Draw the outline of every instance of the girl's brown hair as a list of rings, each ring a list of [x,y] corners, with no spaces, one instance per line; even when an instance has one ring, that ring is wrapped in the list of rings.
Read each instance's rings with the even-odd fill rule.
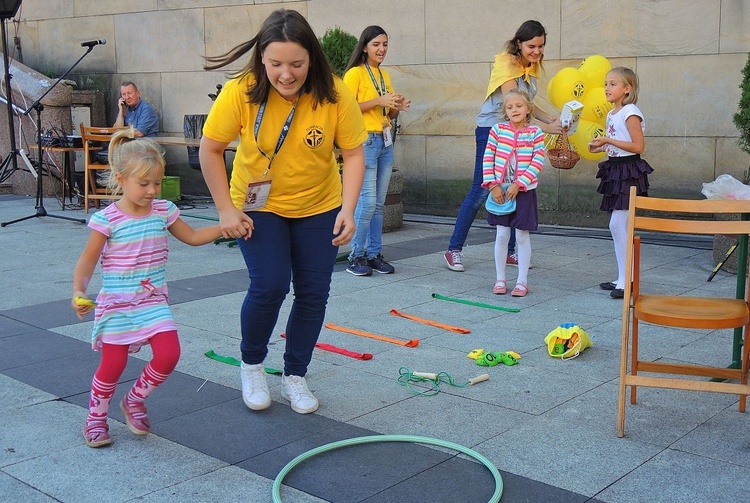
[[[372,25],[364,29],[350,57],[350,59],[345,69],[344,73],[350,69],[364,64],[367,60],[367,55],[364,51],[367,45],[371,41],[375,38],[381,35],[388,36],[384,29],[376,25]]]
[[[207,70],[213,70],[223,68],[252,51],[250,61],[232,77],[239,78],[251,73],[255,80],[248,93],[250,102],[258,104],[265,101],[272,86],[268,78],[262,60],[262,54],[269,44],[275,42],[295,42],[307,50],[310,60],[309,71],[300,92],[312,94],[314,107],[323,102],[336,103],[338,99],[331,69],[318,40],[306,19],[296,11],[280,9],[273,12],[264,22],[256,36],[218,56],[205,58],[208,64],[203,67]]]
[[[540,22],[533,20],[527,20],[517,30],[513,38],[507,41],[505,47],[505,51],[514,57],[517,63],[521,64],[521,53],[520,44],[528,41],[540,36],[544,37],[545,45],[547,33],[545,29]],[[542,52],[539,62],[540,68],[544,68],[542,64],[544,56]]]

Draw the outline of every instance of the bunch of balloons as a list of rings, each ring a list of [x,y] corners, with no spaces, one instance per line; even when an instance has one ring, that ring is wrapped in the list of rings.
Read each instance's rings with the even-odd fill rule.
[[[582,158],[590,160],[599,160],[605,157],[606,153],[591,153],[588,149],[588,144],[593,138],[605,136],[605,125],[607,113],[614,107],[612,103],[607,102],[604,91],[604,83],[611,66],[606,57],[599,55],[591,55],[583,60],[578,68],[566,67],[560,70],[549,82],[547,88],[547,95],[550,102],[559,109],[563,108],[564,104],[572,100],[577,100],[583,104],[583,111],[576,132],[568,137],[571,145]],[[554,143],[554,138],[550,138],[550,143]]]

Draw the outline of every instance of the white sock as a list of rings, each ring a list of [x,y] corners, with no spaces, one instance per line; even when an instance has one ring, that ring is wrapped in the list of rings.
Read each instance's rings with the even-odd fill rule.
[[[609,227],[613,239],[616,258],[618,269],[618,278],[615,283],[617,289],[624,289],[626,265],[626,261],[628,236],[627,232],[628,220],[628,210],[613,210],[611,217]]]
[[[521,283],[525,285],[528,283],[528,273],[530,265],[531,252],[530,237],[529,231],[516,229],[517,248],[518,268],[518,272],[517,283]]]
[[[497,232],[494,248],[494,252],[496,271],[496,281],[505,281],[505,275],[507,255],[508,245],[510,238],[511,228],[498,225],[496,226]]]

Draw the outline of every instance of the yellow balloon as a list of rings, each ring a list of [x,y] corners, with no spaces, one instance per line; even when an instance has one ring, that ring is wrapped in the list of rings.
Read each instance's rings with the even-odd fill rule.
[[[589,142],[594,138],[605,136],[605,132],[604,127],[594,122],[582,119],[579,123],[576,132],[568,138],[574,150],[584,159],[596,161],[603,159],[606,155],[604,152],[593,153],[589,152],[588,147]]]
[[[603,86],[607,74],[611,68],[611,64],[606,57],[599,55],[591,55],[583,60],[578,69],[582,75],[586,85],[591,88]]]
[[[548,101],[552,102],[551,99],[553,91],[555,78],[554,77],[548,81],[546,92],[547,90],[547,97]]]
[[[613,104],[607,101],[604,89],[603,87],[596,87],[594,88],[588,88],[582,102],[584,106],[581,118],[593,122],[597,123],[603,126],[605,125],[608,112],[613,108]]]
[[[577,69],[572,67],[565,67],[556,73],[551,83],[552,83],[548,97],[551,103],[558,108],[562,109],[563,105],[569,101],[574,100],[582,101],[585,91],[585,86],[581,72]]]

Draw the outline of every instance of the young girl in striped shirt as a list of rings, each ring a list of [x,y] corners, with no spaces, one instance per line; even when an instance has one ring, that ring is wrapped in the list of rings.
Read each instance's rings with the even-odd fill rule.
[[[490,131],[483,159],[483,187],[490,190],[489,197],[499,204],[507,200],[516,200],[516,210],[509,214],[498,215],[488,212],[487,220],[490,225],[496,226],[497,232],[494,251],[496,268],[496,280],[492,293],[501,295],[506,293],[506,257],[511,227],[516,229],[518,264],[518,273],[516,284],[511,293],[513,297],[524,297],[529,291],[527,279],[531,256],[530,231],[536,231],[538,223],[537,196],[536,191],[538,176],[542,169],[545,155],[544,134],[539,126],[530,123],[533,107],[529,94],[521,89],[515,88],[508,91],[505,95],[502,109],[505,121],[495,125]]]
[[[163,179],[165,162],[162,148],[150,139],[133,139],[133,128],[117,132],[111,139],[109,150],[110,188],[122,194],[120,199],[92,216],[88,224],[92,231],[74,270],[72,307],[80,319],[94,308],[93,349],[101,352],[101,362],[93,378],[89,411],[83,431],[86,442],[90,447],[100,447],[111,443],[107,422],[108,410],[117,383],[127,364],[128,354],[136,352],[145,344],[151,344],[153,357],[120,405],[130,431],[137,435],[148,435],[150,426],[143,400],[174,371],[180,355],[180,346],[174,320],[169,306],[165,270],[168,253],[168,232],[184,243],[196,246],[208,243],[221,236],[219,225],[194,229],[180,219],[178,209],[172,202],[156,198]],[[101,265],[102,287],[94,303],[87,298],[86,290],[98,261]]]

